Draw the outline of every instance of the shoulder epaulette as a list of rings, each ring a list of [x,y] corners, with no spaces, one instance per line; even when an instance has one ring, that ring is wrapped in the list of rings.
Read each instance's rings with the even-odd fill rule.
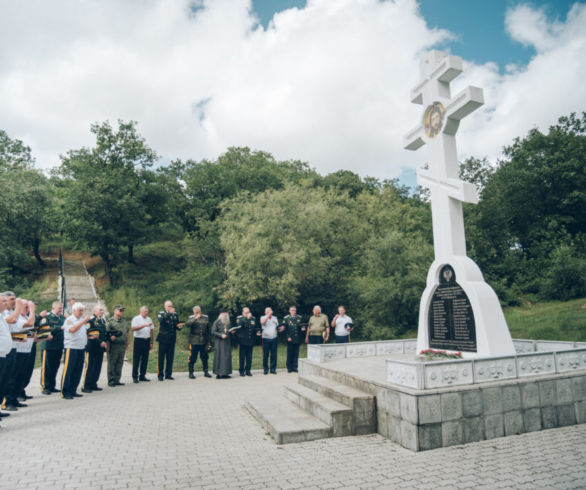
[[[241,315],[237,316],[237,319],[239,319],[243,317],[244,316]]]
[[[203,314],[200,316],[207,318],[208,318],[208,315]]]

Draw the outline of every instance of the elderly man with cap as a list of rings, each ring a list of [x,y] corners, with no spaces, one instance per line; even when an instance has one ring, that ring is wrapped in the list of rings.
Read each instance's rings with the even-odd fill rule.
[[[108,385],[112,387],[125,385],[120,382],[125,354],[128,343],[128,337],[129,327],[127,322],[123,317],[125,308],[121,305],[114,306],[114,315],[107,321],[107,333],[109,337],[110,345],[108,356]]]
[[[88,322],[91,316],[87,315],[83,316],[85,306],[81,302],[77,302],[72,305],[71,309],[72,313],[67,318],[63,326],[64,336],[65,359],[63,368],[61,394],[62,398],[70,400],[74,398],[83,396],[77,392],[82,373],[85,354],[85,349],[87,342],[87,334]]]

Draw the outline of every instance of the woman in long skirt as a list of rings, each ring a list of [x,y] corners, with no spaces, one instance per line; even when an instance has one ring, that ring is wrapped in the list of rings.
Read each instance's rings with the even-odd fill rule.
[[[212,327],[212,334],[215,339],[215,348],[213,366],[213,372],[216,376],[217,379],[226,378],[230,378],[230,374],[232,373],[232,358],[230,332],[231,326],[230,319],[227,311],[222,311]]]

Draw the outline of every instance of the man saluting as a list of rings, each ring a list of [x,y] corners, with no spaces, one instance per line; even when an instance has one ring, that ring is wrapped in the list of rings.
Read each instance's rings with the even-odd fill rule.
[[[159,342],[158,363],[158,377],[159,381],[163,381],[164,379],[173,380],[172,374],[176,337],[177,330],[181,330],[182,326],[179,326],[179,320],[171,301],[167,300],[164,304],[164,310],[158,313],[159,329],[157,340]]]

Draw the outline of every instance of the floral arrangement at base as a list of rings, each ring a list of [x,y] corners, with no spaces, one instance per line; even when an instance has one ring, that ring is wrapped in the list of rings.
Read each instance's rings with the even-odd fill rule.
[[[419,351],[419,355],[427,357],[433,359],[462,359],[462,352],[459,351],[454,353],[441,350],[429,349]]]

